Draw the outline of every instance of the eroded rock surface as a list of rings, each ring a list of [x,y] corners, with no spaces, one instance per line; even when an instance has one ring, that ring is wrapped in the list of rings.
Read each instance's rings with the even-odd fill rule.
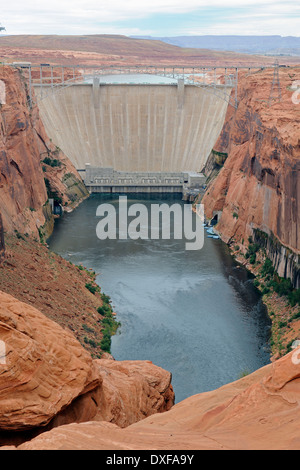
[[[300,192],[300,141],[299,137],[300,119],[300,105],[293,102],[293,84],[297,77],[297,69],[281,68],[279,74],[281,89],[281,100],[276,99],[276,93],[270,98],[274,70],[266,70],[251,74],[241,73],[239,81],[238,97],[239,101],[237,110],[229,106],[223,129],[214,149],[228,155],[224,165],[216,178],[210,185],[203,199],[206,214],[210,219],[218,212],[222,212],[217,228],[225,242],[233,241],[248,244],[248,236],[253,236],[253,230],[258,229],[270,236],[273,243],[278,241],[285,249],[279,248],[276,253],[270,249],[268,253],[281,276],[288,274],[293,279],[294,285],[298,286],[300,275],[296,268],[298,256],[300,252],[300,212],[299,208]],[[288,258],[291,252],[297,256],[288,264]]]
[[[30,442],[21,445],[19,449],[30,450],[49,449],[53,450],[62,449],[151,449],[182,449],[296,449],[300,449],[300,367],[299,362],[300,348],[276,362],[263,368],[244,378],[213,391],[193,396],[181,402],[165,413],[154,415],[124,429],[110,423],[96,422],[73,424],[54,429],[37,437]]]
[[[103,381],[99,396],[100,400],[96,417],[94,419],[100,421],[109,421],[121,427],[125,427],[139,421],[147,416],[169,410],[174,405],[174,394],[171,382],[171,374],[163,369],[154,365],[151,361],[118,361],[101,359],[95,361]]]
[[[88,195],[80,177],[73,165],[48,137],[40,118],[38,109],[34,102],[34,91],[32,90],[33,107],[30,107],[30,102],[28,78],[23,70],[18,70],[8,66],[1,66],[0,73],[0,83],[2,91],[0,98],[0,209],[5,230],[9,232],[15,231],[39,237],[41,230],[44,236],[49,235],[53,228],[53,219],[49,204],[47,204],[48,198],[53,195],[64,205],[68,208],[73,206]],[[50,166],[44,163],[46,157],[52,162],[56,160],[59,166]],[[47,192],[46,181],[49,187]]]
[[[84,350],[72,334],[50,320],[33,307],[18,301],[8,294],[0,292],[0,337],[5,346],[5,357],[0,367],[0,430],[19,431],[45,425],[77,397],[88,392],[101,384],[101,379],[89,353]]]
[[[91,356],[69,332],[45,316],[35,308],[17,300],[13,296],[0,292],[0,445],[22,442],[28,438],[32,438],[33,434],[29,436],[28,431],[32,431],[37,434],[55,427],[71,423],[89,421],[93,419],[109,421],[123,427],[127,426],[155,413],[159,413],[170,409],[174,403],[174,394],[171,383],[171,374],[147,361],[127,361],[119,362],[109,359],[93,360]],[[20,432],[25,432],[23,439]]]

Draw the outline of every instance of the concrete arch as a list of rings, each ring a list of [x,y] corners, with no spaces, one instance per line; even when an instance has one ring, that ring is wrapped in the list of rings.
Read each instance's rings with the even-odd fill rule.
[[[199,171],[204,165],[222,129],[228,104],[223,98],[208,92],[204,87],[189,85],[132,85],[126,84],[93,86],[92,84],[76,84],[64,88],[57,93],[49,94],[38,102],[42,118],[47,132],[52,141],[62,149],[71,160],[77,169],[84,169],[87,162],[94,167],[112,167],[117,171],[137,172],[166,172]],[[231,90],[227,87],[226,91],[229,96]]]

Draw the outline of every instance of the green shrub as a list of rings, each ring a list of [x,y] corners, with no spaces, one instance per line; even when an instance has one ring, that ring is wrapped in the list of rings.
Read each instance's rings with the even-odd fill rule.
[[[256,260],[256,253],[253,253],[250,257],[249,261],[250,263],[251,264],[255,264]]]
[[[17,238],[20,239],[25,240],[24,236],[17,230],[15,229],[14,231],[16,235]]]
[[[49,166],[54,167],[60,167],[61,165],[61,161],[57,159],[52,159],[49,157],[47,157],[43,159],[42,162]]]
[[[103,337],[100,343],[100,346],[103,351],[110,353],[111,351],[111,336],[107,330],[104,330]]]
[[[268,276],[273,276],[275,271],[275,270],[270,259],[268,258],[267,257],[261,269],[261,274],[263,277]]]
[[[292,340],[287,344],[286,349],[286,353],[289,353],[292,349],[292,345],[294,341],[295,340]]]
[[[92,294],[95,294],[98,290],[99,288],[91,283],[86,283],[85,286]]]
[[[293,290],[293,286],[290,279],[280,278],[277,279],[279,280],[274,279],[272,283],[273,288],[276,293],[281,296],[288,296]]]
[[[44,178],[45,183],[47,191],[48,198],[50,199],[50,198],[54,199],[55,202],[59,204],[62,204],[62,198],[55,189],[54,191],[53,189],[52,191],[50,182],[48,178]]]
[[[95,348],[97,347],[97,343],[94,340],[87,338],[86,335],[84,338],[84,342],[87,344],[91,345],[94,349]]]
[[[102,292],[101,297],[102,301],[107,304],[111,302],[111,298],[107,295],[103,293]]]
[[[95,330],[94,329],[90,327],[85,324],[82,325],[82,326],[84,330],[91,333],[95,333]]]
[[[300,311],[298,312],[291,317],[291,320],[299,319],[300,317]]]
[[[265,295],[269,293],[270,291],[270,289],[268,287],[264,286],[261,292],[262,292],[262,295]]]
[[[289,293],[288,296],[289,302],[292,307],[293,307],[297,304],[299,304],[300,306],[300,288],[298,288]]]
[[[107,313],[106,308],[105,310],[103,306],[99,307],[98,306],[97,310],[100,315],[105,316]]]

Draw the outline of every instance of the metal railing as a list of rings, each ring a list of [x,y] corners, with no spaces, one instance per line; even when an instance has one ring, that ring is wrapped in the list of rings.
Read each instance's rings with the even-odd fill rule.
[[[236,108],[238,103],[237,95],[238,91],[238,73],[239,69],[254,69],[258,70],[263,67],[243,67],[227,66],[221,67],[201,66],[197,67],[193,66],[100,66],[70,66],[43,64],[37,65],[33,65],[26,63],[16,63],[12,65],[27,70],[29,75],[29,102],[32,107],[32,86],[34,88],[39,100],[44,99],[50,95],[61,91],[76,84],[86,84],[89,80],[100,79],[100,84],[106,84],[105,79],[103,80],[107,75],[136,75],[140,74],[153,75],[176,80],[183,80],[184,84],[196,86],[206,89],[208,93],[211,93],[224,100],[230,105]],[[127,84],[133,84],[129,80]],[[156,83],[160,85],[163,83]]]

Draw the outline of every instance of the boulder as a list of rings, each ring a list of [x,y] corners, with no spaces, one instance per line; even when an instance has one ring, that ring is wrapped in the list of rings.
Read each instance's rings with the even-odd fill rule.
[[[95,361],[102,379],[102,385],[99,394],[100,401],[96,416],[92,420],[105,421],[109,421],[121,427],[125,427],[155,413],[159,413],[169,410],[174,404],[174,394],[171,382],[171,373],[155,365],[150,361],[118,361],[103,359]]]

